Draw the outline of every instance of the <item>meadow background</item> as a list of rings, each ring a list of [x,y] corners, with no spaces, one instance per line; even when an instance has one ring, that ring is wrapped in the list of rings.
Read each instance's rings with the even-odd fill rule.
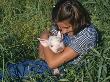
[[[22,60],[31,59],[37,59],[38,57],[38,51],[37,46],[38,48],[38,42],[37,37],[39,37],[39,34],[46,29],[49,29],[51,26],[51,11],[54,5],[58,0],[0,0],[0,70],[4,71],[5,73],[6,69],[6,66],[7,62],[15,63]],[[64,76],[61,78],[64,79],[69,80],[69,82],[110,82],[110,1],[108,0],[79,0],[88,10],[90,12],[92,20],[92,23],[94,23],[99,32],[99,43],[96,48],[89,52],[81,62],[81,63],[75,66],[66,66],[67,70],[65,71],[69,72]],[[44,80],[44,82],[54,82],[54,80],[50,76],[48,79]],[[3,82],[12,82],[8,80],[6,78],[1,81]],[[30,82],[35,82],[36,77],[35,79],[31,79]]]

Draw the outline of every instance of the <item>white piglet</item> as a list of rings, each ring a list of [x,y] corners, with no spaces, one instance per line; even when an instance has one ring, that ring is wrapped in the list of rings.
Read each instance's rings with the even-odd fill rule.
[[[55,36],[50,36],[48,40],[48,45],[51,50],[55,53],[58,53],[64,50],[64,45],[61,33],[60,34],[60,30],[57,34],[57,36],[53,35]]]
[[[49,36],[48,40],[45,40],[45,42],[41,43],[42,45],[45,45],[45,42],[47,42],[48,43],[49,48],[55,53],[59,53],[62,52],[64,50],[64,43],[63,43],[62,35],[61,34],[59,30],[56,36],[54,34],[53,36]],[[60,73],[57,67],[56,69],[53,69],[54,71],[53,72],[54,75],[59,75]],[[42,40],[42,39],[38,38],[39,41]],[[44,39],[43,39],[44,40]]]

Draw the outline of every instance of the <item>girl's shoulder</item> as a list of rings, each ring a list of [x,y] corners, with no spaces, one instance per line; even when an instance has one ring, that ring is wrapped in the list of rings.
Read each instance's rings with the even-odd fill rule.
[[[96,26],[92,24],[88,26],[81,31],[75,36],[76,38],[80,36],[86,36],[88,38],[93,37],[97,37],[98,35],[97,31],[95,27]]]
[[[70,47],[74,49],[78,52],[81,53],[86,52],[91,48],[95,47],[98,40],[98,35],[94,25],[90,25],[81,31],[75,36],[72,37],[74,38],[71,38],[69,45]]]

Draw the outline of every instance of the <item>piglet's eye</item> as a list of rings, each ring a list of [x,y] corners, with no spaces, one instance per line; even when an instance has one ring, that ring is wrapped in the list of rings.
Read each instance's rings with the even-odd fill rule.
[[[53,45],[50,46],[53,47]]]

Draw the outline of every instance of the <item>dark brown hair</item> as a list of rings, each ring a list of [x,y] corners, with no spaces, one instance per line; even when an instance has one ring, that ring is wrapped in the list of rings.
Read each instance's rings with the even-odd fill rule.
[[[56,4],[52,11],[52,19],[53,23],[57,24],[55,23],[60,22],[61,22],[65,20],[67,20],[72,26],[73,24],[73,28],[74,34],[76,34],[86,27],[88,25],[92,22],[90,22],[91,20],[91,19],[88,12],[82,5],[79,1],[75,0],[59,0]]]

